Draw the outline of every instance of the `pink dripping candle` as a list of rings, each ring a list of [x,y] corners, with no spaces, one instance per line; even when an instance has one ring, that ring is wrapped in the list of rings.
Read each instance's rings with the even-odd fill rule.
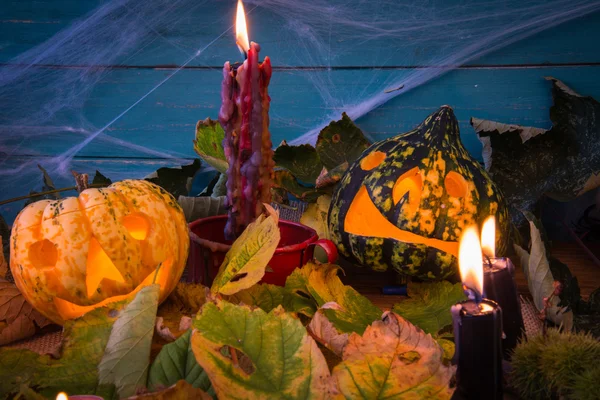
[[[260,47],[256,42],[248,43],[243,7],[240,0],[238,4],[238,13],[236,25],[238,46],[247,59],[241,64],[232,65],[228,62],[224,64],[221,97],[222,102],[219,114],[219,120],[225,132],[223,144],[226,158],[229,164],[227,172],[227,201],[229,209],[225,233],[226,239],[234,240],[248,224],[252,222],[262,211],[262,203],[270,203],[271,199],[272,170],[274,166],[272,144],[269,129],[269,114],[270,98],[268,94],[268,87],[272,73],[272,69],[269,57],[265,57],[263,63],[258,62]]]

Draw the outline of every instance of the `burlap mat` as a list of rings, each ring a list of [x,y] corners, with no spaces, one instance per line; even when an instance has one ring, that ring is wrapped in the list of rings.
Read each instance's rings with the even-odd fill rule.
[[[38,334],[30,338],[8,345],[8,347],[15,348],[22,348],[30,350],[40,354],[54,354],[60,347],[62,340],[62,332],[58,326],[56,331]],[[274,208],[279,210],[280,214],[280,219],[298,222],[307,205],[305,202],[293,201],[287,206],[281,206],[277,204],[273,204]],[[183,281],[187,276],[187,267],[182,277]]]
[[[62,329],[58,326],[53,326],[54,330],[50,332],[37,334],[30,338],[14,343],[10,344],[6,347],[30,350],[39,354],[56,354],[60,348],[62,340]]]

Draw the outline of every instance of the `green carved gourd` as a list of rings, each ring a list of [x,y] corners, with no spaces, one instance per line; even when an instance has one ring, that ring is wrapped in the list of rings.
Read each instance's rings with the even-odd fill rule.
[[[343,177],[333,197],[329,212],[328,222],[331,236],[342,255],[356,263],[377,270],[385,270],[391,266],[400,273],[423,279],[442,279],[456,272],[459,239],[464,228],[473,224],[481,224],[490,214],[496,217],[497,254],[502,254],[506,248],[509,232],[508,211],[503,197],[496,185],[478,162],[473,159],[461,143],[458,124],[451,107],[444,106],[428,117],[416,129],[373,144],[356,160]]]

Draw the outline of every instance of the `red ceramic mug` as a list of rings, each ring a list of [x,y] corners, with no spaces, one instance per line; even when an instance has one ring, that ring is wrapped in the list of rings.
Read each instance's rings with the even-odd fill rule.
[[[328,262],[332,263],[336,261],[338,256],[337,248],[333,242],[327,239],[319,239],[315,230],[307,226],[287,220],[279,220],[281,239],[261,282],[284,286],[287,278],[295,269],[300,267],[313,259],[314,250],[315,246],[320,246],[327,256]],[[224,230],[227,219],[227,215],[218,215],[197,220],[189,224],[190,230],[201,240],[201,244],[191,241],[190,246],[190,251],[187,263],[187,278],[188,282],[201,283],[210,287],[224,259],[226,253],[231,246],[231,242],[224,239]]]

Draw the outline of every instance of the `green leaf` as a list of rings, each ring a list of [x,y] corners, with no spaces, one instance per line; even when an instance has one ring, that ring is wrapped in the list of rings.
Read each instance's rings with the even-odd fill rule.
[[[306,187],[301,185],[289,171],[285,170],[277,170],[274,174],[273,184],[275,188],[281,188],[300,200],[307,202],[314,202],[320,196],[328,192],[323,189],[316,189],[313,187]]]
[[[38,164],[38,168],[42,171],[43,175],[43,181],[42,192],[56,190],[56,186],[47,172],[42,166]],[[48,195],[51,198],[59,199],[60,198],[60,194],[58,193],[54,193],[56,194]]]
[[[452,324],[452,316],[450,312],[450,307],[458,302],[466,299],[461,283],[452,284],[446,281],[422,283],[408,282],[408,293],[409,299],[404,300],[394,306],[393,311],[401,316],[408,321],[420,328],[425,332],[435,335],[445,327]]]
[[[247,289],[257,283],[264,276],[265,270],[275,251],[280,240],[280,234],[278,224],[278,214],[268,205],[269,215],[261,214],[254,222],[249,225],[236,240],[226,255],[217,275],[214,280],[211,289],[211,293],[220,293],[226,295],[231,295],[243,289]]]
[[[333,121],[320,132],[316,145],[316,151],[322,163],[328,170],[332,170],[342,164],[346,163],[349,165],[359,158],[363,151],[367,149],[370,144],[362,132],[353,122],[346,113],[342,113],[342,120]]]
[[[97,170],[96,170],[92,183],[94,185],[103,185],[108,186],[113,183],[112,182],[112,181]]]
[[[316,305],[314,300],[298,295],[287,288],[271,284],[266,284],[258,284],[243,290],[227,298],[228,301],[235,304],[240,303],[247,305],[261,308],[264,312],[269,312],[281,305],[286,311],[300,313],[309,317],[313,316],[316,309]]]
[[[66,321],[63,330],[62,356],[57,360],[47,355],[40,355],[29,350],[4,347],[0,348],[0,393],[18,393],[20,384],[26,384],[47,397],[54,398],[58,392],[97,394],[107,399],[112,398],[114,389],[112,385],[98,385],[98,372],[97,367],[103,356],[113,325],[122,313],[122,309],[131,300],[123,300],[91,311],[78,319]]]
[[[186,400],[190,399],[199,400],[212,400],[211,396],[201,389],[195,387],[184,380],[181,380],[167,388],[157,392],[143,394],[141,395],[128,398],[127,400]]]
[[[277,167],[285,168],[294,176],[301,181],[314,185],[316,180],[320,173],[323,167],[315,148],[309,144],[304,144],[297,146],[291,146],[284,142],[274,151],[274,160]]]
[[[194,149],[199,156],[208,164],[221,173],[225,173],[229,167],[224,153],[223,142],[225,134],[224,131],[219,122],[206,118],[208,119],[198,121],[196,128],[196,134],[194,142]]]
[[[196,159],[195,158],[192,164],[174,168],[170,168],[166,167],[160,168],[154,173],[146,177],[145,179],[160,186],[175,197],[176,200],[179,196],[187,196],[190,190],[192,178],[200,168],[201,166],[200,160]]]
[[[42,177],[43,183],[42,187],[41,192],[45,192],[52,191],[56,190],[55,184],[53,182],[51,178],[47,172],[42,166],[38,164],[38,168],[42,171]],[[51,199],[53,200],[61,198],[60,193],[51,193],[53,194],[48,194],[41,196],[37,196],[29,198],[25,203],[24,206],[28,205],[43,199]],[[37,194],[38,192],[32,190],[29,195]]]
[[[307,206],[300,219],[300,223],[313,228],[321,239],[330,239],[328,224],[328,217],[329,209],[332,197],[329,195],[322,195],[317,199],[316,203],[312,203]]]
[[[304,276],[306,280],[306,290],[315,300],[323,313],[339,332],[344,333],[354,332],[362,334],[367,326],[381,317],[382,311],[367,299],[350,286],[343,284],[337,275],[341,267],[330,264],[324,264],[318,265],[309,263],[294,272],[299,276]],[[336,303],[339,307],[331,307],[323,308],[326,303]],[[296,276],[290,281],[290,287],[295,282]]]
[[[157,313],[160,285],[155,284],[142,288],[136,295],[132,302],[127,305],[114,325],[107,344],[104,355],[98,367],[99,379],[100,383],[114,384],[117,388],[120,397],[126,397],[134,395],[140,389],[145,388],[147,380],[150,354],[155,318]]]
[[[267,313],[258,308],[252,309],[247,306],[238,306],[219,300],[217,304],[207,303],[194,322],[195,331],[192,336],[192,348],[197,361],[209,375],[218,398],[229,399],[263,399],[272,398],[305,399],[321,399],[326,395],[329,372],[324,356],[299,320],[279,307]],[[235,349],[239,366],[235,365],[230,351],[222,351],[223,348]]]
[[[443,364],[444,352],[433,338],[394,313],[386,312],[381,320],[376,321],[366,329],[363,335],[352,334],[344,350],[342,362],[333,369],[332,380],[335,387],[333,399],[366,399],[370,400],[383,399],[450,399],[453,392],[449,385],[454,373],[455,367]]]
[[[180,380],[184,380],[189,383],[192,387],[201,389],[212,395],[215,394],[207,374],[197,362],[191,348],[191,330],[189,330],[173,342],[163,346],[150,368],[148,378],[148,388],[153,391],[176,384]]]

